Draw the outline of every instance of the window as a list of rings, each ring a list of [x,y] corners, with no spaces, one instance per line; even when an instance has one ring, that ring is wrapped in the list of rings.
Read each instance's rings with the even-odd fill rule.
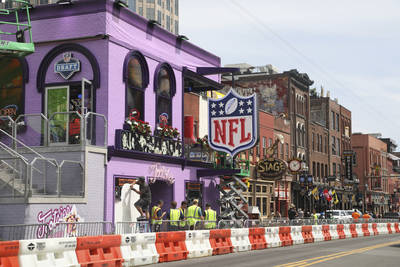
[[[267,192],[267,186],[262,186],[262,192],[265,193]]]
[[[272,147],[272,140],[270,137],[268,140],[268,147]]]
[[[254,185],[250,184],[248,190],[249,192],[253,192],[253,186]]]
[[[328,138],[329,137],[325,136],[325,154],[329,153],[328,152]]]
[[[24,90],[23,71],[21,63],[19,59],[10,57],[0,57],[0,66],[2,66],[2,70],[0,73],[0,116],[9,116],[13,119],[17,119],[17,116],[24,113]],[[0,129],[7,127],[7,120],[0,120]]]
[[[256,186],[256,192],[261,192],[261,186]]]
[[[336,124],[337,132],[341,131],[340,130],[339,123],[339,114],[336,114]]]
[[[316,163],[314,162],[312,162],[312,174],[315,178],[316,174]]]
[[[253,206],[253,198],[252,197],[248,197],[248,204],[249,206]]]
[[[144,121],[144,106],[145,102],[144,95],[144,91],[148,84],[148,69],[146,61],[144,57],[138,52],[134,50],[128,57],[126,68],[126,74],[125,78],[127,83],[126,92],[126,117],[128,117],[132,110],[135,109],[139,112],[139,119]]]
[[[161,0],[158,0],[158,5],[161,5]]]
[[[288,143],[284,144],[286,145],[286,160],[290,159],[289,158],[289,147]]]
[[[316,134],[312,133],[312,150],[315,151],[315,135]]]
[[[259,144],[257,144],[256,147],[256,156],[259,157],[260,157],[260,153]]]
[[[179,25],[177,20],[175,20],[175,34],[178,35],[179,31]]]
[[[172,126],[172,99],[175,94],[176,90],[175,85],[175,77],[172,69],[169,65],[164,63],[161,66],[155,76],[156,82],[155,80],[156,102],[156,120],[158,123],[161,115],[166,116],[168,121],[168,125]]]
[[[302,146],[305,147],[305,135],[306,133],[304,125],[302,127]]]
[[[155,0],[147,0],[147,3],[155,3]]]
[[[334,131],[335,127],[335,114],[332,110],[331,112],[331,120],[332,124],[331,125],[333,126],[331,126]]]
[[[320,141],[319,142],[319,150],[322,154],[323,150],[322,137],[322,136],[321,134],[319,137]]]
[[[166,0],[166,9],[169,10],[171,9],[170,1],[172,0]]]
[[[175,0],[175,15],[178,16],[179,14],[179,0]]]
[[[266,137],[264,136],[262,140],[262,145],[263,157],[267,156],[266,155]]]
[[[147,8],[146,13],[146,18],[149,20],[155,20],[155,9],[153,8]]]
[[[338,137],[337,139],[337,155],[341,156],[339,155],[341,155],[340,152],[341,154],[340,149],[340,141]]]
[[[157,11],[157,21],[161,24],[162,19],[161,16],[161,11]]]
[[[328,166],[329,165],[325,164],[325,177],[328,177]]]
[[[197,132],[198,126],[198,122],[196,121],[194,121],[193,126],[193,134],[196,140],[198,137],[198,133],[197,135],[198,130]]]
[[[261,199],[262,198],[258,197],[256,199],[256,206],[259,207],[260,212],[262,212]]]
[[[357,155],[355,151],[354,151],[353,156],[352,160],[353,158],[352,164],[355,165],[357,164]]]
[[[335,145],[336,141],[336,138],[332,136],[332,155],[336,155],[336,143]]]
[[[280,154],[280,158],[283,159],[284,159],[284,145],[285,144],[281,143]]]
[[[166,17],[166,27],[169,32],[170,30],[170,25],[171,27],[170,22],[170,17],[168,14]]]
[[[333,163],[333,176],[336,176],[336,163]]]
[[[143,16],[143,7],[140,6],[139,9],[139,15]]]
[[[324,164],[321,164],[321,177],[320,177],[321,179],[324,175]],[[319,180],[321,180],[320,178]]]
[[[129,0],[128,3],[129,9],[130,9],[135,12],[136,12],[136,0]]]
[[[321,173],[320,172],[320,163],[317,163],[317,177],[319,178]]]
[[[267,198],[262,198],[262,213],[264,216],[267,215]]]

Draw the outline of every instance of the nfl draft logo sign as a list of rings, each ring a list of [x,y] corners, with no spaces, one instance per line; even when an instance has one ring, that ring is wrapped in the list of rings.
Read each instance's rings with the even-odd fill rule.
[[[258,113],[256,93],[249,97],[240,97],[232,88],[227,95],[220,99],[208,99],[209,117],[209,133],[208,138],[210,147],[215,150],[225,152],[231,155],[232,157],[241,151],[248,149],[254,146],[258,140]]]
[[[78,59],[74,58],[73,57],[72,53],[68,52],[63,54],[63,59],[57,62],[54,66],[54,71],[59,74],[65,79],[67,80],[71,78],[74,74],[75,73],[80,71],[80,62]]]

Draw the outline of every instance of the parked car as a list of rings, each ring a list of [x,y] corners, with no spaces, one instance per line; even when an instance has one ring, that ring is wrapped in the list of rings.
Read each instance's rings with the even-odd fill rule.
[[[350,212],[350,215],[347,211],[343,210],[327,210],[326,213],[326,218],[330,219],[334,219],[337,220],[338,223],[348,223],[352,222],[352,217]]]
[[[383,216],[383,218],[390,219],[396,219],[400,221],[400,213],[398,212],[387,212],[389,213],[385,213]]]

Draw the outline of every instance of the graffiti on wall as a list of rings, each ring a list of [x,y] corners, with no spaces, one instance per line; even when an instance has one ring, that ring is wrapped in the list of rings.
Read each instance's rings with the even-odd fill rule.
[[[77,210],[75,205],[67,205],[65,206],[61,206],[58,208],[50,209],[46,211],[40,211],[37,216],[37,220],[39,224],[43,224],[38,229],[36,234],[37,238],[56,237],[72,237],[77,236],[77,227],[76,222],[83,222],[83,218],[78,215]],[[61,223],[68,223],[63,225],[59,227]]]

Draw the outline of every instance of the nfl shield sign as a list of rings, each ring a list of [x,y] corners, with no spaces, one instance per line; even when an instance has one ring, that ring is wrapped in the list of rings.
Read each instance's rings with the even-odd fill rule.
[[[78,59],[74,58],[73,57],[72,53],[68,52],[63,54],[63,59],[56,62],[54,66],[54,72],[60,74],[64,79],[69,80],[73,75],[73,74],[80,71],[80,62]]]
[[[208,138],[210,147],[215,150],[225,152],[233,156],[242,151],[252,147],[258,142],[258,111],[256,93],[248,97],[240,97],[232,88],[227,95],[220,99],[208,99],[209,119],[209,133]]]

